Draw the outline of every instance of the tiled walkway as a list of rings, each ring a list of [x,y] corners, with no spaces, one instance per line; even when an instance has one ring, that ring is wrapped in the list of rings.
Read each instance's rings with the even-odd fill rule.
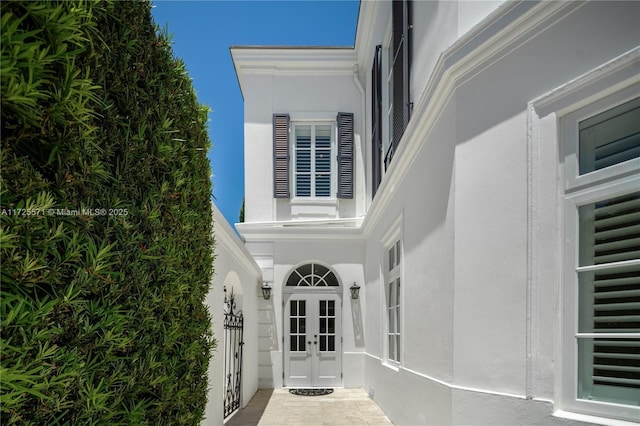
[[[335,389],[332,394],[324,396],[298,396],[290,394],[287,389],[259,389],[246,407],[238,412],[227,422],[225,426],[250,426],[313,425],[321,426],[334,425],[393,425],[373,400],[369,398],[366,392],[361,389]]]

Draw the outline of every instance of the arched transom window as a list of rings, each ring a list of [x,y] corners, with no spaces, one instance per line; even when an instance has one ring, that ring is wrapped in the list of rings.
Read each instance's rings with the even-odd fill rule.
[[[336,287],[340,285],[335,274],[325,266],[315,263],[309,263],[299,267],[291,273],[286,283],[286,286],[291,287]]]

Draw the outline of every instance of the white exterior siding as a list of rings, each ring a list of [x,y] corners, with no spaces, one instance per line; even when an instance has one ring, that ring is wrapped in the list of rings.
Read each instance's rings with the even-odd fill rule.
[[[261,328],[260,386],[282,386],[282,287],[288,273],[303,262],[316,261],[331,266],[343,283],[343,386],[364,386],[396,424],[568,424],[561,416],[602,423],[612,420],[563,413],[572,406],[564,395],[563,380],[573,367],[562,356],[563,271],[562,140],[558,137],[557,118],[572,104],[568,101],[553,110],[536,106],[536,100],[640,45],[640,4],[633,2],[507,2],[413,2],[411,93],[413,114],[398,149],[373,201],[371,195],[371,66],[375,46],[386,41],[391,5],[387,2],[362,2],[355,49],[318,50],[232,49],[245,99],[246,223],[237,226],[268,280],[273,282],[273,300],[261,302],[261,318],[272,322]],[[340,200],[335,219],[303,224],[291,212],[290,200],[273,200],[271,115],[279,112],[307,115],[353,111],[356,119],[356,195],[354,200]],[[386,302],[384,274],[386,236],[399,229],[402,243],[401,351],[399,368],[386,362]],[[586,102],[630,84],[629,79],[609,79],[583,99],[574,96],[573,102]],[[356,65],[366,93],[365,106],[351,72]],[[350,300],[348,288],[354,281],[362,287],[358,301]],[[308,73],[319,61],[326,64],[322,76]],[[318,218],[328,218],[318,210]]]

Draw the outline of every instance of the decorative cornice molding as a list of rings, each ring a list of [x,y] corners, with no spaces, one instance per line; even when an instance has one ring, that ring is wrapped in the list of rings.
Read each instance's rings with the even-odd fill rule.
[[[247,223],[236,224],[236,227],[246,242],[289,240],[303,240],[307,241],[314,240],[360,240],[362,236],[361,230],[361,226],[363,218],[350,218],[348,219],[320,220],[312,220],[281,222]]]
[[[230,51],[238,79],[241,91],[243,90],[243,84],[244,76],[250,74],[258,74],[273,75],[277,74],[294,75],[352,75],[356,62],[355,51],[353,47],[286,47],[248,46],[232,46]]]

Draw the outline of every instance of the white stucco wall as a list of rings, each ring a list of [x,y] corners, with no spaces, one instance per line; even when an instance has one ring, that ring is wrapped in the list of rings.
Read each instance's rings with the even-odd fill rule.
[[[238,310],[243,310],[244,320],[241,408],[247,404],[258,388],[258,331],[256,325],[258,321],[258,291],[261,280],[261,271],[236,234],[215,205],[213,205],[214,223],[214,274],[211,288],[206,300],[212,318],[213,334],[218,343],[210,358],[209,373],[209,392],[203,425],[219,426],[223,424],[224,342],[223,317],[224,287],[229,294],[233,288]]]
[[[363,224],[341,231],[319,223],[292,230],[277,224],[240,227],[249,249],[274,287],[272,301],[259,300],[260,332],[260,387],[282,386],[282,284],[293,267],[307,260],[331,264],[344,283],[344,386],[364,386],[395,424],[574,424],[553,414],[562,408],[559,360],[561,262],[557,258],[562,241],[558,208],[559,149],[554,115],[543,117],[540,152],[530,153],[531,114],[528,103],[637,46],[640,40],[639,7],[635,2],[548,3],[446,2],[414,2],[412,92],[414,112],[395,159],[368,211],[348,205],[340,217],[367,214]],[[247,194],[248,222],[289,221],[287,201],[273,201],[271,167],[271,116],[274,112],[347,110],[361,116],[357,86],[349,76],[296,76],[292,70],[289,74],[247,74],[242,79],[246,116]],[[385,328],[384,241],[394,227],[399,227],[403,245],[401,366],[390,366],[385,360]],[[355,56],[367,92],[371,86],[371,63],[375,46],[385,41],[390,13],[389,3],[369,2],[362,4]],[[364,148],[362,167],[369,168],[371,153],[370,92],[365,103],[366,131],[357,137]],[[536,235],[539,286],[532,290],[532,208],[542,227]],[[363,286],[357,306],[349,306],[348,287],[352,280]],[[540,157],[541,165],[532,177],[531,156]],[[366,171],[367,192],[359,185],[360,194],[370,194],[370,170]],[[358,317],[365,333],[360,337],[357,332]],[[532,180],[541,182],[532,195]]]
[[[559,332],[557,291],[559,270],[550,273],[537,295],[543,300],[534,311],[535,330],[527,323],[529,242],[528,237],[528,102],[639,45],[638,6],[630,3],[593,3],[578,7],[538,33],[530,33],[512,50],[506,51],[487,62],[481,62],[458,83],[447,80],[447,74],[412,73],[425,81],[412,80],[413,88],[453,84],[458,86],[443,99],[433,98],[430,103],[443,102],[431,116],[413,115],[413,124],[434,119],[411,162],[402,164],[402,178],[382,184],[384,207],[372,206],[375,224],[365,221],[366,332],[367,350],[364,383],[387,414],[396,424],[466,424],[563,423],[551,414],[561,406],[558,401],[557,336]],[[384,302],[379,256],[383,235],[398,217],[403,216],[404,272],[403,327],[404,354],[399,372],[385,365],[382,306]],[[456,12],[453,4],[421,4],[421,9],[431,8],[444,19],[457,19],[461,26],[470,27],[474,20],[465,14],[475,9],[464,3]],[[430,72],[436,58],[417,40],[413,50],[422,56],[414,61],[414,66]],[[551,267],[562,267],[551,258],[558,253],[559,237],[550,230],[546,234],[544,253]],[[551,191],[540,214],[545,216],[545,223],[557,224],[557,206],[553,201],[558,188],[546,188]],[[453,34],[441,34],[428,38],[445,47]],[[465,53],[474,58],[493,47],[488,44]],[[543,172],[555,176],[558,162],[546,163]],[[556,158],[558,147],[545,147],[547,157]],[[414,35],[421,34],[420,23],[414,23]],[[414,133],[411,122],[406,134],[410,139]],[[531,365],[527,366],[527,350],[532,351]],[[412,97],[417,105],[422,95]],[[495,9],[488,4],[483,13]],[[534,369],[527,379],[527,368]],[[405,138],[404,145],[415,143]]]

